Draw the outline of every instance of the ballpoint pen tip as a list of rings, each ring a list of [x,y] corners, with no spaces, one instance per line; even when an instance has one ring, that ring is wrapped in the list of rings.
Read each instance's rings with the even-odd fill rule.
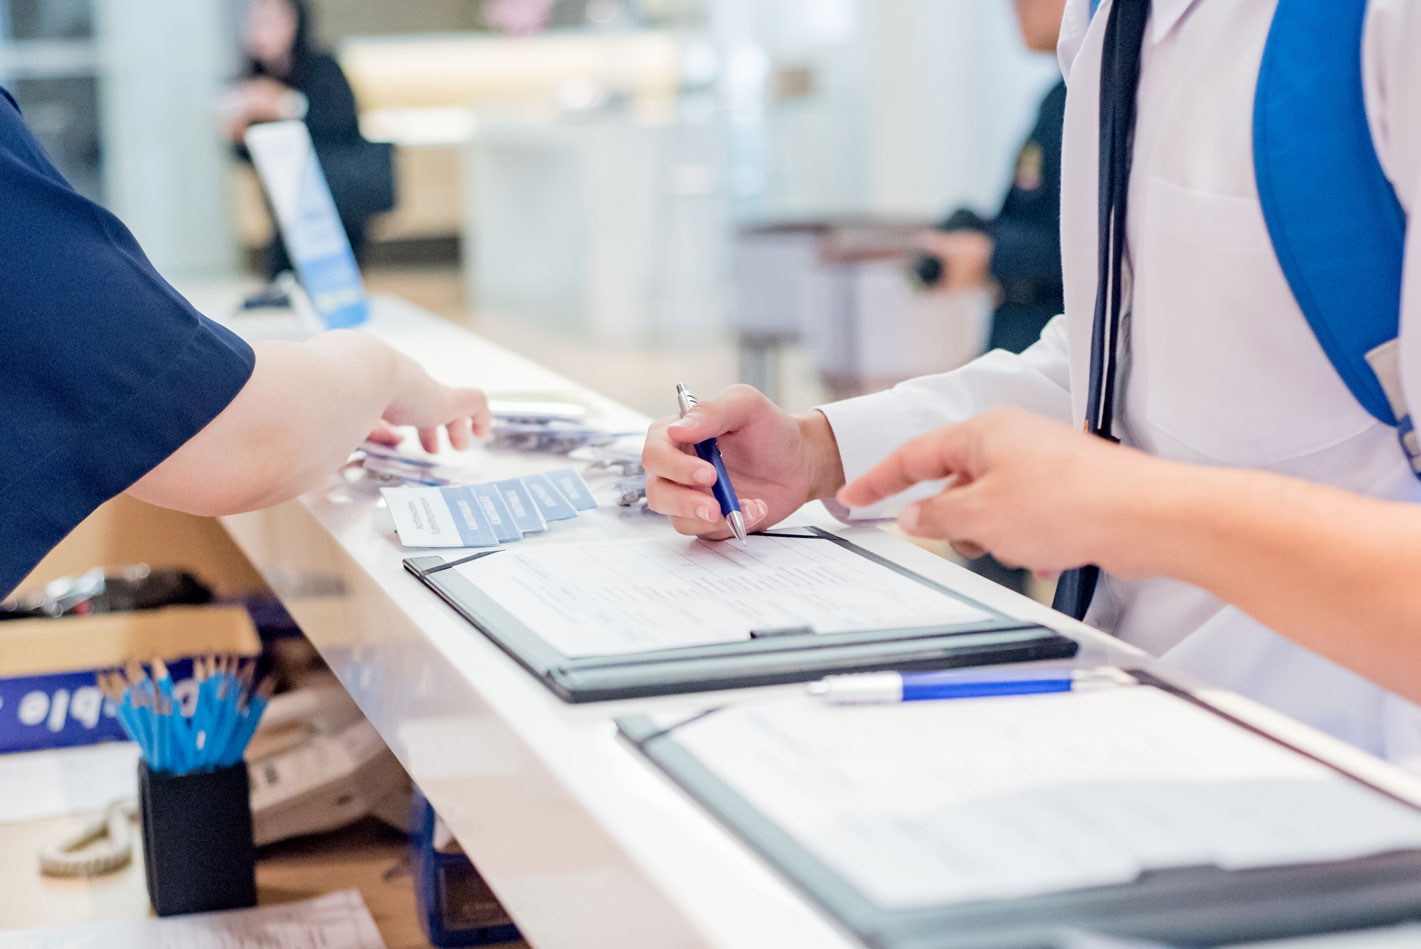
[[[743,516],[740,511],[732,511],[725,517],[736,539],[742,547],[748,547],[747,535]]]

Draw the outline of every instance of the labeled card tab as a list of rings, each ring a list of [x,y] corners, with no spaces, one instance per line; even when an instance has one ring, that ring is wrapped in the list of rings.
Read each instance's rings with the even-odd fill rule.
[[[406,487],[381,489],[394,521],[401,543],[408,547],[463,547],[463,541],[447,504],[439,487]]]
[[[455,526],[465,547],[481,547],[496,546],[499,541],[492,525],[471,488],[467,486],[452,486],[439,489],[452,515]]]
[[[573,507],[580,511],[594,509],[598,506],[583,478],[572,468],[565,468],[546,473],[545,477],[552,482],[554,486]]]
[[[380,489],[392,514],[401,543],[408,547],[460,547],[485,548],[520,540],[525,534],[547,530],[548,522],[576,519],[581,511],[599,507],[585,481],[575,469],[570,468],[478,485],[425,486],[414,484]]]
[[[540,475],[526,475],[520,479],[527,488],[545,520],[552,521],[572,519],[578,516],[577,510],[572,505],[557,489],[547,477]]]
[[[524,533],[534,533],[546,530],[547,524],[531,494],[521,480],[511,479],[495,482],[489,486],[497,491],[509,510],[517,527]]]
[[[485,484],[472,486],[472,491],[499,542],[506,543],[522,539],[522,532],[515,522],[513,516],[500,495],[499,491],[492,485]]]

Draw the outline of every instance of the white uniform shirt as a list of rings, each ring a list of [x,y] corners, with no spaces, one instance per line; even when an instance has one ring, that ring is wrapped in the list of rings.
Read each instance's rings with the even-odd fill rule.
[[[1257,75],[1276,0],[1154,0],[1142,56],[1128,216],[1126,358],[1116,431],[1125,443],[1161,457],[1198,464],[1260,468],[1380,498],[1421,501],[1421,487],[1403,458],[1393,429],[1377,422],[1357,403],[1330,363],[1290,293],[1272,247],[1257,196],[1252,157],[1252,112]],[[1092,21],[1088,0],[1068,0],[1059,52],[1069,88],[1063,141],[1062,236],[1066,313],[1047,326],[1041,340],[1020,357],[995,351],[952,373],[911,380],[888,391],[825,406],[850,480],[917,434],[998,405],[1014,405],[1079,426],[1084,416],[1095,295],[1099,65],[1109,0]],[[1086,619],[1218,686],[1233,689],[1398,763],[1421,769],[1421,709],[1278,635],[1198,588],[1170,580],[1127,581],[1104,576]],[[1421,1],[1371,0],[1364,53],[1369,116],[1383,164],[1408,210],[1421,182],[1421,22]],[[1402,322],[1402,371],[1411,406],[1421,412],[1421,242],[1410,242]],[[925,491],[921,487],[855,516],[884,516]]]

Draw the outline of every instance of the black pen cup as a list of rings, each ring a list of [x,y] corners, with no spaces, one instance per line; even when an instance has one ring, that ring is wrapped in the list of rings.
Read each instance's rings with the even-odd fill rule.
[[[255,859],[248,773],[244,762],[215,770],[172,775],[151,772],[146,761],[139,761],[140,806],[147,885],[152,906],[158,917],[250,907],[256,904]]]

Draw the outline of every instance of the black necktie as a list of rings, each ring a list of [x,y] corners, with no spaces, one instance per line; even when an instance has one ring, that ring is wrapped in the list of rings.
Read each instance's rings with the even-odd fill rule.
[[[1098,179],[1098,267],[1085,426],[1089,433],[1115,441],[1112,430],[1121,309],[1122,267],[1126,236],[1126,214],[1140,54],[1149,13],[1149,0],[1114,0],[1105,29],[1100,72]],[[1099,567],[1090,565],[1065,572],[1059,580],[1054,608],[1079,620],[1086,614],[1099,577]]]

